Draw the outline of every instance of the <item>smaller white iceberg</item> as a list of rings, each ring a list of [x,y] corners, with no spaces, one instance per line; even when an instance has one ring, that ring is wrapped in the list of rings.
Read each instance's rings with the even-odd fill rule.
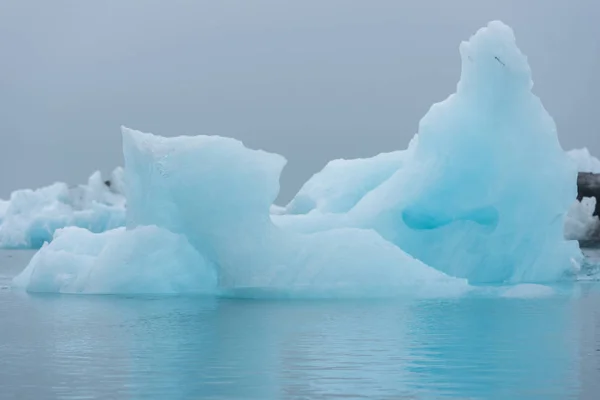
[[[594,215],[597,202],[596,197],[582,197],[581,201],[575,200],[569,209],[565,221],[565,239],[584,241],[592,241],[598,239],[600,232],[600,221],[598,217]],[[591,173],[596,174],[600,173],[600,161],[596,157],[592,156],[587,148],[574,149],[567,152],[568,156],[575,162],[579,173]],[[585,196],[585,192],[581,194]]]
[[[125,198],[124,191],[123,170],[120,166],[112,172],[108,180],[104,181],[100,172],[96,172],[89,177],[87,184],[70,188],[66,183],[59,182],[36,190],[28,189],[14,191],[11,195],[9,200],[0,200],[0,248],[40,248],[44,243],[52,240],[54,232],[58,229],[70,226],[85,228],[93,232],[102,232],[125,225]]]
[[[596,173],[600,173],[600,161],[595,157],[591,155],[588,149],[584,147],[580,149],[574,149],[567,152],[568,155],[576,164],[579,172]]]
[[[590,240],[598,235],[600,228],[600,222],[598,216],[593,216],[596,204],[596,198],[592,197],[586,197],[581,200],[581,202],[575,201],[571,206],[567,214],[565,221],[565,238],[571,240],[582,240],[580,241]]]

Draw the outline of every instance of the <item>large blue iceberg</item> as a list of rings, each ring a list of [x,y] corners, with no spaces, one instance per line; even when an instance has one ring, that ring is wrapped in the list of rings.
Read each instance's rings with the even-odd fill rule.
[[[305,232],[322,230],[341,225],[374,229],[388,240],[423,262],[453,276],[466,278],[472,283],[525,282],[556,281],[580,256],[578,244],[563,239],[564,216],[576,196],[576,167],[558,143],[555,125],[537,97],[531,93],[532,81],[527,60],[518,49],[511,29],[499,22],[492,22],[460,47],[462,70],[456,93],[444,101],[434,105],[420,123],[418,132],[400,168],[389,178],[372,190],[366,191],[356,205],[340,218],[312,212],[301,218],[297,216],[280,216],[275,218],[281,226]]]
[[[271,207],[279,189],[279,178],[286,161],[279,155],[246,148],[237,140],[213,136],[167,138],[123,128],[127,214],[127,228],[95,235],[73,227],[59,231],[55,240],[43,247],[13,284],[31,291],[82,293],[211,293],[227,296],[288,296],[331,297],[358,296],[448,296],[471,290],[469,284],[507,284],[557,281],[577,267],[581,255],[577,242],[563,239],[564,218],[576,195],[576,165],[561,148],[552,119],[534,94],[528,63],[515,44],[511,28],[494,21],[460,46],[462,70],[456,93],[429,109],[408,149],[358,161],[334,161],[308,182],[285,209]]]

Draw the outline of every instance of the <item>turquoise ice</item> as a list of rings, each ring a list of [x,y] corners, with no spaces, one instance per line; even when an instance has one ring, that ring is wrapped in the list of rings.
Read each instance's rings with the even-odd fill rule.
[[[123,128],[127,214],[127,228],[95,235],[75,228],[65,228],[54,241],[43,247],[14,284],[27,290],[79,293],[157,293],[198,292],[229,296],[360,297],[399,296],[446,296],[464,293],[474,284],[507,284],[553,282],[564,277],[577,265],[581,255],[577,242],[563,239],[564,218],[575,197],[577,167],[560,146],[553,121],[533,92],[529,63],[517,48],[511,28],[494,21],[460,46],[462,70],[456,93],[432,107],[422,120],[409,149],[358,161],[335,161],[308,182],[285,210],[272,207],[279,190],[279,176],[286,162],[283,156],[246,148],[237,140],[215,136],[163,137]],[[152,256],[157,251],[164,264],[154,265]]]
[[[365,193],[359,202],[342,218],[310,214],[305,217],[275,217],[281,226],[302,231],[317,231],[341,225],[375,229],[385,238],[416,258],[450,275],[465,278],[474,283],[529,282],[557,281],[581,258],[577,243],[565,240],[563,230],[565,215],[576,196],[576,166],[561,148],[554,123],[537,97],[532,94],[531,73],[526,58],[517,48],[512,30],[500,22],[492,22],[460,46],[462,70],[456,93],[432,107],[420,123],[413,150],[409,152],[401,168],[377,187]]]

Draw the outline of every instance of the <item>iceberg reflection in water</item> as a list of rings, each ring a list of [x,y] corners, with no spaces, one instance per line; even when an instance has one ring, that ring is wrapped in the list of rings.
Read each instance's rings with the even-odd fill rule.
[[[150,297],[35,295],[6,291],[0,292],[0,314],[3,320],[0,343],[11,343],[3,348],[0,375],[4,395],[13,398],[19,395],[29,398],[82,398],[86,396],[121,398],[301,399],[330,397],[391,399],[412,396],[425,399],[452,396],[461,398],[562,399],[589,395],[600,390],[597,377],[600,372],[600,314],[597,309],[600,293],[592,284],[581,284],[579,296],[556,296],[541,299],[463,298],[452,300],[373,301],[256,301],[187,297]]]

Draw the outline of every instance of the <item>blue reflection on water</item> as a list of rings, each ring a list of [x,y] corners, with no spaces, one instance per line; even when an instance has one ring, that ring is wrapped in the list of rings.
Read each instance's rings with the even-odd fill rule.
[[[594,283],[576,283],[552,296],[536,299],[510,299],[484,296],[446,300],[392,301],[278,301],[240,300],[187,297],[149,297],[30,295],[0,289],[0,398],[48,398],[241,399],[300,399],[345,398],[397,399],[401,398],[538,399],[597,398],[600,388],[600,287]]]

